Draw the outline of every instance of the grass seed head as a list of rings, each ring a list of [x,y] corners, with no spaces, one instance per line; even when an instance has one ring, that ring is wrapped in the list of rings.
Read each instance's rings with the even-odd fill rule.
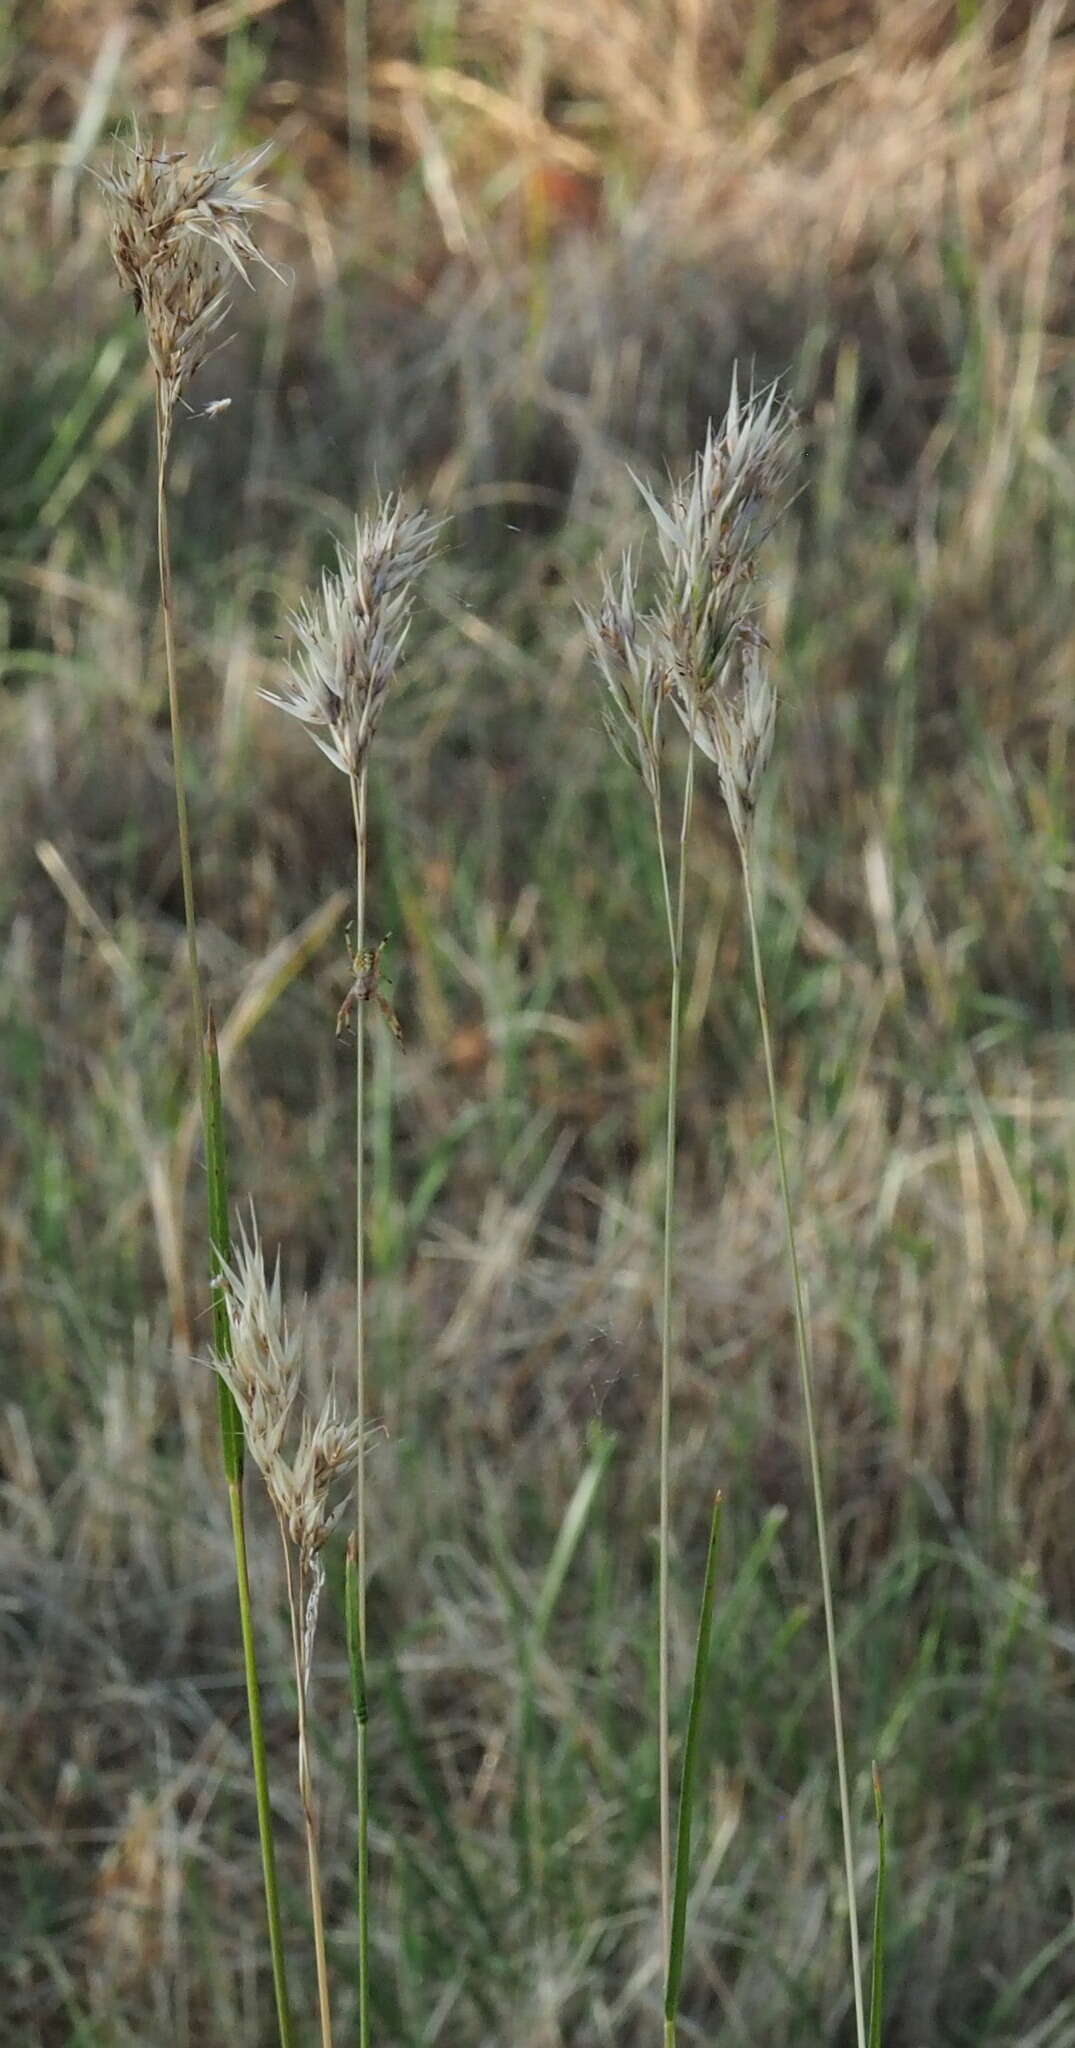
[[[606,577],[602,609],[596,619],[584,614],[592,651],[610,701],[609,730],[620,749],[635,756],[650,794],[656,793],[659,770],[659,718],[664,699],[670,699],[694,743],[717,766],[722,792],[736,836],[744,849],[773,740],[777,699],[756,614],[760,547],[779,511],[793,456],[793,416],[774,385],[741,401],[734,374],[729,406],[719,430],[710,425],[704,446],[687,475],[672,486],[667,502],[636,478],[654,525],[662,564],[655,603],[649,613],[638,614],[631,557],[625,557],[618,591]]]
[[[705,445],[687,477],[674,487],[667,509],[646,486],[640,486],[655,520],[664,569],[663,585],[654,616],[654,637],[672,701],[694,743],[717,765],[721,788],[738,843],[745,848],[775,733],[776,694],[766,659],[766,645],[756,618],[759,549],[780,509],[793,454],[793,418],[774,386],[741,402],[734,375],[728,409],[719,430],[710,425]]]
[[[618,587],[608,575],[604,576],[602,608],[596,615],[580,608],[591,651],[607,696],[603,713],[604,728],[617,751],[628,764],[637,766],[650,795],[656,798],[659,783],[660,745],[661,674],[650,639],[638,617],[634,563],[630,551],[624,552]]]
[[[252,1215],[249,1235],[243,1226],[233,1261],[221,1270],[230,1339],[230,1356],[216,1356],[213,1365],[237,1401],[249,1449],[271,1491],[285,1464],[284,1445],[289,1421],[299,1389],[301,1339],[289,1328],[282,1302],[279,1257],[270,1280],[267,1275],[256,1222]]]
[[[309,1566],[322,1548],[346,1505],[346,1494],[333,1496],[337,1481],[344,1479],[353,1468],[362,1449],[362,1438],[357,1423],[342,1421],[337,1412],[334,1391],[330,1391],[315,1422],[304,1412],[297,1447],[274,1501],[304,1566]]]
[[[300,1389],[301,1332],[289,1328],[282,1300],[279,1259],[269,1279],[254,1217],[248,1231],[242,1227],[235,1257],[221,1271],[230,1338],[230,1356],[216,1355],[213,1366],[231,1391],[239,1408],[250,1453],[262,1474],[278,1520],[296,1548],[303,1567],[309,1569],[338,1519],[345,1501],[332,1498],[336,1482],[354,1466],[363,1442],[357,1424],[341,1420],[331,1390],[315,1422],[304,1407],[294,1450],[293,1416]]]
[[[179,399],[217,341],[227,310],[231,273],[236,272],[249,284],[248,266],[258,261],[272,269],[251,239],[247,217],[260,203],[260,191],[247,180],[268,153],[268,147],[230,163],[218,163],[211,154],[196,157],[183,152],[165,153],[141,142],[137,134],[100,179],[108,205],[110,246],[120,278],[144,318],[149,351],[158,380],[165,422],[169,429]]]
[[[262,692],[265,697],[307,726],[324,755],[345,774],[356,779],[365,765],[389,688],[401,661],[415,600],[417,579],[435,554],[440,525],[422,511],[406,513],[398,496],[382,502],[372,516],[356,521],[354,550],[338,549],[337,571],[323,573],[320,588],[289,618],[298,644],[280,693]]]

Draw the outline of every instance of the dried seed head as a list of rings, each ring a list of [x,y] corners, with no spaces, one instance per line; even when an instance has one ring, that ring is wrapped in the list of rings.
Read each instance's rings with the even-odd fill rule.
[[[334,1484],[352,1470],[363,1446],[358,1424],[340,1421],[331,1390],[315,1423],[304,1412],[298,1445],[282,1483],[273,1494],[274,1503],[305,1567],[310,1565],[328,1538],[346,1504],[346,1494],[331,1500]]]
[[[301,1333],[290,1331],[282,1304],[279,1259],[269,1281],[254,1217],[249,1232],[241,1228],[238,1252],[221,1273],[230,1337],[230,1356],[216,1356],[212,1362],[238,1404],[249,1451],[262,1474],[278,1520],[296,1548],[304,1570],[310,1567],[338,1519],[345,1500],[331,1501],[334,1483],[353,1467],[363,1444],[357,1424],[340,1421],[331,1391],[315,1423],[304,1409],[294,1452],[288,1450],[289,1427],[299,1392]]]
[[[765,639],[753,621],[746,620],[737,628],[719,675],[696,708],[688,709],[678,693],[673,695],[677,710],[699,750],[716,765],[721,789],[737,841],[745,851],[756,805],[773,746],[777,700],[767,660]]]
[[[170,427],[177,403],[213,345],[226,314],[232,270],[249,283],[247,266],[257,261],[272,270],[251,239],[246,216],[261,203],[259,190],[245,182],[267,155],[269,146],[227,165],[209,155],[167,154],[141,144],[138,135],[100,179],[108,203],[110,247],[122,282],[144,318],[149,349],[158,380],[166,429]]]
[[[284,1444],[289,1419],[299,1390],[300,1337],[289,1329],[282,1303],[279,1258],[270,1281],[267,1276],[254,1214],[249,1233],[241,1226],[239,1246],[231,1264],[224,1266],[221,1275],[230,1336],[230,1356],[217,1356],[212,1362],[237,1402],[250,1452],[270,1487],[285,1467]]]
[[[306,725],[323,753],[348,776],[357,777],[364,767],[389,688],[401,660],[414,603],[416,579],[435,554],[440,525],[423,512],[406,513],[398,496],[382,502],[373,516],[356,521],[354,552],[338,548],[338,573],[324,572],[319,591],[289,617],[298,646],[280,693],[262,692],[263,696]]]
[[[650,639],[638,617],[634,564],[629,550],[622,558],[619,587],[606,575],[603,580],[603,599],[600,612],[595,615],[580,607],[591,651],[607,694],[602,720],[611,742],[628,765],[636,765],[651,796],[656,798],[659,780],[661,680]]]
[[[793,417],[774,386],[741,402],[735,375],[727,412],[718,431],[710,425],[705,445],[687,476],[673,486],[667,505],[643,482],[638,485],[654,522],[663,567],[654,609],[639,619],[626,569],[618,608],[611,607],[609,585],[599,622],[587,622],[599,667],[623,724],[629,729],[650,793],[659,764],[658,713],[664,698],[669,696],[694,744],[717,765],[722,791],[738,842],[745,848],[774,733],[776,696],[765,659],[765,642],[755,617],[759,550],[780,507],[792,459]]]

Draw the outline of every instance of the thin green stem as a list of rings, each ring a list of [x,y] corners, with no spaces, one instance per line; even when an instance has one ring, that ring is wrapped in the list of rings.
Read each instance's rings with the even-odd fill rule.
[[[710,1658],[722,1501],[719,1492],[714,1500],[698,1624],[695,1658],[681,1768],[679,1806],[669,1959],[665,1987],[665,2026],[671,2029],[674,2042],[685,1952],[686,1927],[690,1888],[691,1839],[698,1769],[702,1715]]]
[[[360,1446],[356,1479],[355,1574],[358,1651],[365,1682],[367,1666],[366,1621],[366,1503],[363,1450],[366,1422],[364,1275],[365,1206],[364,1187],[365,1001],[355,1005],[356,1126],[355,1135],[356,1206],[355,1213],[356,1316],[355,1324],[356,1412]],[[368,2048],[370,2036],[369,1982],[368,1731],[367,1720],[356,1720],[357,1890],[359,1957],[359,2048]],[[354,952],[359,963],[365,946],[368,803],[367,771],[364,766],[359,775],[350,778],[356,857],[356,892]]]
[[[663,834],[659,791],[654,792],[654,815],[671,962],[668,1044],[662,1264],[659,1475],[658,1592],[658,1748],[662,1965],[666,1973],[669,1962],[672,1865],[669,1664],[670,1465],[674,1264],[673,1251],[677,1124],[682,997],[682,968],[686,886],[686,859],[693,800],[694,748],[689,751],[680,826],[676,894],[673,902]]]
[[[836,1634],[828,1551],[827,1525],[813,1397],[811,1354],[803,1285],[801,1278],[776,1085],[767,997],[758,935],[748,849],[741,842],[740,851],[758,1009],[783,1210],[806,1427],[823,1599],[842,1830],[858,2048],[867,2048],[854,1873],[854,1859]]]
[[[287,1983],[264,1732],[254,1638],[241,1481],[230,1481],[227,1488],[235,1557],[241,1633],[259,1833],[275,1999],[281,2048],[295,2048]]]
[[[157,543],[178,834],[191,998],[208,1164],[210,1259],[214,1264],[222,1253],[216,1219],[218,1204],[226,1220],[227,1196],[220,1149],[219,1115],[214,1119],[212,1072],[215,1049],[207,1054],[206,1013],[197,943],[196,911],[187,800],[185,755],[175,656],[170,539],[166,484],[171,425],[159,383],[156,402],[157,456]],[[242,1490],[241,1426],[230,1394],[219,1403],[233,1542],[255,1796],[280,2048],[293,2048],[294,2040],[287,1983],[268,1780],[268,1770],[252,1618]]]

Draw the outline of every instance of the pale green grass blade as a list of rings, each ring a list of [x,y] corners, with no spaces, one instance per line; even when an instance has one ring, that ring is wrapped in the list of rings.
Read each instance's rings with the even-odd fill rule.
[[[1063,1927],[1054,1938],[1039,1951],[1003,1990],[986,2020],[983,2040],[1011,2040],[1010,2034],[1000,2034],[997,2030],[1008,2025],[1028,1992],[1043,1978],[1049,1978],[1054,1966],[1075,1942],[1075,1929],[1070,1924]]]
[[[563,1517],[542,1582],[532,1621],[532,1639],[534,1647],[540,1646],[544,1640],[573,1559],[593,1508],[596,1496],[615,1449],[614,1439],[604,1431],[597,1431],[595,1435],[590,1463],[579,1480]]]
[[[884,1919],[886,1876],[886,1828],[882,1789],[879,1767],[875,1762],[873,1766],[873,1784],[878,1843],[878,1862],[872,1940],[871,1991],[868,2030],[868,2048],[881,2048],[883,2007]]]
[[[711,1641],[722,1496],[718,1493],[714,1500],[700,1612],[681,1779],[665,2004],[666,2038],[673,2042],[682,1976],[690,1873],[691,1828],[702,1710]]]
[[[522,1622],[519,1646],[520,1699],[519,1704],[520,1797],[518,1814],[522,1881],[537,1906],[546,1888],[548,1847],[553,1833],[548,1824],[548,1791],[543,1782],[543,1771],[549,1761],[539,1753],[538,1707],[535,1670],[546,1636],[615,1447],[613,1437],[598,1429],[594,1434],[590,1460],[574,1489],[557,1532],[530,1620]]]

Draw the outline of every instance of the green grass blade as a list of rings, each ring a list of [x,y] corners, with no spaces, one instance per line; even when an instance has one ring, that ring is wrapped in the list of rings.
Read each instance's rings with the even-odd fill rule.
[[[709,1657],[716,1586],[716,1572],[722,1497],[718,1492],[714,1500],[700,1612],[682,1769],[677,1831],[673,1897],[665,2001],[666,2029],[674,2029],[680,1992],[685,1945],[686,1918],[689,1888],[691,1829],[702,1707]]]
[[[597,1430],[590,1460],[577,1485],[563,1517],[542,1582],[533,1617],[532,1630],[534,1647],[540,1646],[543,1642],[573,1558],[586,1526],[600,1485],[615,1449],[613,1436]]]
[[[211,1008],[207,1017],[203,1078],[209,1223],[213,1344],[218,1357],[230,1354],[230,1336],[224,1291],[218,1275],[230,1257],[229,1189],[222,1107],[220,1067],[215,1023]],[[225,1473],[229,1484],[239,1484],[242,1478],[245,1444],[241,1419],[235,1400],[222,1379],[217,1375],[218,1402]]]
[[[519,1753],[518,1794],[516,1813],[520,1858],[520,1885],[536,1911],[541,1910],[547,1859],[547,1830],[545,1825],[535,1671],[549,1628],[615,1448],[615,1439],[597,1427],[591,1437],[591,1458],[576,1485],[560,1523],[530,1617],[521,1614],[518,1647],[519,1687],[518,1746]],[[502,1575],[510,1590],[510,1575],[505,1557]]]
[[[873,1766],[873,1787],[878,1840],[878,1863],[872,1941],[871,1989],[868,2034],[869,2048],[881,2048],[882,2033],[884,1957],[884,1917],[886,1874],[886,1832],[881,1780],[877,1762]]]

